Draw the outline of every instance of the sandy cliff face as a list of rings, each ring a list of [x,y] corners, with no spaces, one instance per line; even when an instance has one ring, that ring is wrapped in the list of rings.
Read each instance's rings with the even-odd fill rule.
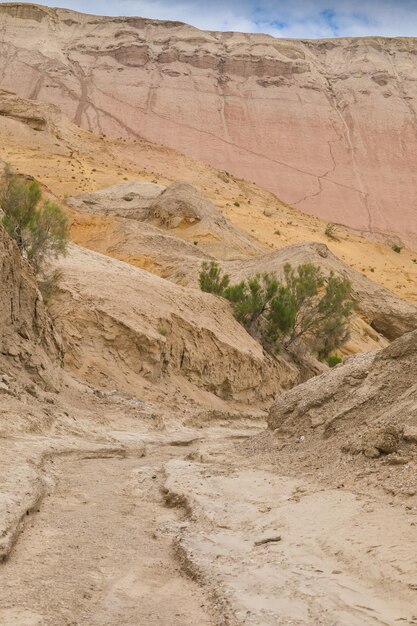
[[[374,353],[370,352],[355,358],[342,367],[338,367],[324,375],[294,389],[279,398],[271,410],[269,420],[269,427],[287,432],[301,431],[305,428],[323,428],[327,436],[348,428],[354,432],[358,425],[374,425],[379,422],[383,425],[395,425],[400,421],[404,428],[415,428],[416,400],[415,367],[417,356],[417,330],[404,335],[382,351]],[[386,450],[381,446],[381,452],[391,453],[395,450]]]
[[[140,137],[168,145],[262,185],[300,209],[366,233],[383,234],[417,245],[415,152],[417,147],[416,67],[417,40],[373,38],[318,41],[277,40],[269,36],[205,32],[183,24],[136,18],[110,18],[82,15],[70,11],[7,3],[0,5],[0,51],[2,62],[2,87],[25,97],[58,104],[77,124],[97,132],[133,138]]]
[[[0,224],[0,314],[1,320],[0,331],[0,383],[2,373],[7,383],[11,372],[19,372],[20,378],[25,378],[25,372],[34,380],[47,388],[54,387],[58,380],[58,374],[53,367],[61,362],[62,356],[61,340],[53,326],[51,319],[43,302],[34,277],[28,266],[21,258],[16,246]]]

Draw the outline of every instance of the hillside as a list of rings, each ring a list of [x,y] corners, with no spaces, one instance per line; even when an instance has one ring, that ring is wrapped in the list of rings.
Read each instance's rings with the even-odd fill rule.
[[[326,244],[333,253],[353,268],[386,287],[405,300],[417,303],[417,256],[412,250],[405,248],[398,255],[387,245],[370,241],[338,227],[334,239],[325,236],[326,222],[304,214],[286,204],[274,195],[257,186],[219,171],[196,160],[163,146],[143,141],[114,140],[81,130],[70,122],[56,107],[21,99],[10,93],[0,91],[0,157],[9,162],[23,173],[32,175],[43,184],[45,189],[62,201],[73,196],[88,194],[113,185],[142,182],[165,186],[180,180],[194,185],[234,226],[245,232],[266,250],[279,249],[292,244],[314,241]],[[73,215],[72,237],[75,242],[105,253],[111,250],[118,259],[130,261],[146,269],[152,267],[146,254],[139,255],[128,246],[124,251],[125,243],[135,237],[132,232],[136,227],[101,213],[97,214],[97,204],[86,213],[85,209]],[[130,201],[123,200],[126,188],[112,190],[124,214],[132,206]],[[189,236],[189,242],[194,246],[194,240],[202,242],[204,238]],[[41,124],[43,130],[35,130],[34,125]],[[106,204],[109,199],[107,190],[104,194]],[[217,246],[217,254],[222,252]]]
[[[417,245],[415,152],[416,148],[416,39],[359,38],[318,41],[276,39],[265,35],[205,32],[178,22],[162,22],[141,18],[100,17],[28,4],[2,3],[0,7],[0,50],[3,62],[2,88],[28,98],[58,105],[76,124],[97,133],[132,139],[144,139],[170,146],[274,192],[288,204],[327,220],[347,225],[354,231]]]
[[[224,301],[194,289],[183,288],[143,270],[73,245],[67,257],[58,263],[63,275],[63,279],[52,307],[55,324],[62,329],[66,352],[66,363],[69,370],[96,388],[126,392],[147,399],[165,401],[172,395],[171,408],[192,397],[203,405],[215,405],[217,398],[251,404],[261,404],[298,381],[296,369],[280,358],[274,359],[265,354],[259,344],[248,335],[241,325],[237,323]]]

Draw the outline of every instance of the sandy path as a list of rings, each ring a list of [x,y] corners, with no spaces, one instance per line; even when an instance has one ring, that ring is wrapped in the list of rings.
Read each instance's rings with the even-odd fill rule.
[[[234,447],[223,440],[223,455],[218,455],[219,441],[211,449],[206,444],[203,458],[173,459],[165,464],[167,497],[190,510],[192,514],[176,541],[185,565],[223,599],[223,612],[234,617],[227,624],[243,626],[389,626],[417,624],[416,532],[417,514],[413,507],[393,506],[381,495],[328,488],[311,480],[287,477],[253,466],[250,459],[237,458]]]
[[[159,491],[161,462],[164,455],[168,458],[173,449],[166,448],[142,458],[69,458],[51,463],[57,483],[43,502],[39,512],[31,517],[9,560],[0,566],[0,624],[6,626],[119,625],[128,626],[208,626],[212,623],[205,608],[205,599],[197,585],[181,573],[172,553],[172,538],[169,531],[174,532],[180,515],[178,511],[164,507]]]
[[[204,431],[138,436],[148,442],[146,457],[96,457],[93,453],[79,452],[51,461],[45,472],[56,480],[38,512],[28,517],[28,522],[8,561],[0,566],[0,626],[212,626],[216,623],[231,626],[389,626],[417,624],[416,533],[417,511],[410,506],[395,506],[380,494],[333,489],[304,478],[280,476],[241,454],[237,441],[253,433],[249,430],[208,428]],[[136,432],[113,431],[127,441],[138,437]],[[184,575],[184,570],[193,575],[203,586]],[[208,617],[213,606],[219,619]]]

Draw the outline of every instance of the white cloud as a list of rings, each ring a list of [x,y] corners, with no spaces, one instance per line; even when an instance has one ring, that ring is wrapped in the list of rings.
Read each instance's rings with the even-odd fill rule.
[[[319,37],[378,35],[387,36],[417,36],[417,0],[177,0],[48,0],[44,3],[53,6],[59,5],[85,12],[113,15],[137,15],[166,20],[182,21],[204,29],[215,30],[233,30],[247,32],[264,32],[280,37],[314,38]]]

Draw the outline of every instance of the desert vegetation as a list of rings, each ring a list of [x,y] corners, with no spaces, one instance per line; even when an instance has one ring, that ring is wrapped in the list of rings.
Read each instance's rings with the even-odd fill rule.
[[[269,353],[274,354],[283,350],[290,351],[301,346],[312,351],[321,359],[325,359],[349,338],[349,321],[353,308],[350,280],[336,276],[332,273],[326,277],[317,265],[307,263],[294,268],[289,263],[284,266],[284,281],[280,282],[273,273],[259,274],[235,284],[231,283],[230,276],[224,273],[215,261],[203,262],[199,278],[200,289],[224,298],[230,302],[236,319],[242,324],[251,335],[258,339]]]
[[[41,289],[47,299],[51,296],[59,280],[59,272],[50,270],[48,262],[53,259],[65,254],[68,240],[67,229],[67,217],[60,207],[55,203],[43,199],[41,188],[35,180],[28,180],[11,172],[7,167],[0,185],[0,208],[2,212],[2,223],[10,237],[14,239],[22,256],[26,258],[36,274]]]
[[[404,246],[402,244],[398,243],[394,243],[392,246],[392,250],[398,254],[400,254]]]
[[[328,223],[326,226],[325,231],[325,235],[330,239],[337,240],[336,229],[336,224],[332,223]]]
[[[342,363],[343,361],[342,357],[336,354],[334,354],[326,357],[326,361],[330,368],[331,367],[332,368]]]

